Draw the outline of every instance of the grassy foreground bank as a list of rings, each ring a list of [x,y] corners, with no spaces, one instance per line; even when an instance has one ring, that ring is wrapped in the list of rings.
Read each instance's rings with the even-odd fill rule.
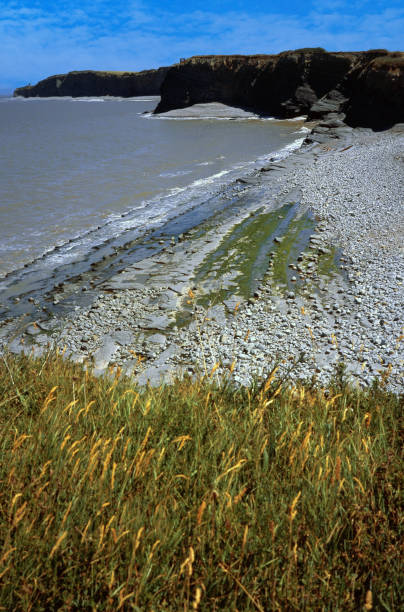
[[[56,355],[40,360],[7,356],[0,363],[0,610],[399,610],[402,563],[402,454],[403,430],[399,428],[404,401],[376,386],[370,391],[359,392],[338,381],[326,391],[282,385],[274,379],[255,389],[233,391],[229,385],[219,388],[209,379],[140,391],[125,379],[97,379]]]

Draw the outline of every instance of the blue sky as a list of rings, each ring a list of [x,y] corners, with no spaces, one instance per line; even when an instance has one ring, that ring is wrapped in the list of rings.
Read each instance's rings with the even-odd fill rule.
[[[172,64],[180,58],[197,54],[276,53],[283,50],[309,46],[321,46],[329,50],[358,50],[374,48],[386,48],[390,50],[403,50],[404,8],[402,0],[282,0],[250,1],[228,0],[182,1],[116,0],[52,0],[0,0],[0,92],[11,91],[14,87],[41,79],[52,74],[83,69],[138,70]]]

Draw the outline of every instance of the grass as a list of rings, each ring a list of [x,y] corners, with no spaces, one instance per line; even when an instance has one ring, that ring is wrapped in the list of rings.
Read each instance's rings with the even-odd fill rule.
[[[215,385],[210,377],[195,381],[186,379],[168,387],[138,389],[127,378],[97,378],[56,354],[44,359],[6,356],[0,364],[0,610],[157,610],[399,610],[402,563],[402,417],[403,399],[383,391],[383,379],[368,392],[348,388],[341,373],[327,391],[307,386],[292,386],[273,377],[251,389],[235,389],[229,384]]]
[[[400,52],[393,52],[388,55],[380,57],[375,58],[373,64],[377,67],[397,68],[401,69],[404,68],[404,53]]]

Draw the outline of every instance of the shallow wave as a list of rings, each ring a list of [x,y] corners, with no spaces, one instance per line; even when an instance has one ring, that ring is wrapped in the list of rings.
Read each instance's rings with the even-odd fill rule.
[[[301,116],[291,118],[283,119],[282,121],[292,122],[305,121],[307,118],[306,114]]]
[[[43,97],[35,96],[26,98],[22,96],[0,96],[0,102],[30,102],[53,101],[89,102],[104,102],[108,101],[119,102],[154,102],[158,100],[160,96],[149,97],[151,98],[129,97],[131,98],[116,96],[99,96],[95,97],[89,96],[76,97],[68,96],[53,96]]]
[[[301,136],[290,143],[286,145],[280,149],[270,152],[264,155],[259,157],[254,161],[249,163],[257,168],[261,165],[269,162],[270,161],[278,161],[284,159],[300,148],[304,140],[304,136]]]
[[[301,146],[305,137],[300,137],[282,148],[259,157],[254,160],[247,160],[203,178],[196,179],[184,187],[174,187],[159,195],[142,201],[123,213],[115,213],[108,216],[103,223],[82,233],[78,233],[65,242],[60,242],[46,250],[42,256],[35,259],[30,265],[40,260],[41,269],[53,268],[62,264],[68,264],[87,256],[90,251],[100,245],[119,238],[128,231],[132,240],[193,208],[218,195],[238,178],[243,175],[251,175],[270,160],[280,160],[286,157]],[[179,171],[168,175],[176,176],[193,171]],[[209,161],[201,163],[207,165]]]
[[[179,171],[171,172],[163,172],[158,175],[159,176],[165,178],[174,178],[180,176],[182,176],[193,173],[192,172],[192,170],[177,170]]]
[[[279,150],[271,152],[254,160],[236,164],[229,168],[206,177],[197,179],[182,187],[173,187],[165,193],[143,201],[124,213],[110,215],[100,229],[102,234],[107,233],[109,238],[127,230],[135,230],[138,235],[149,229],[155,227],[171,218],[181,214],[204,200],[217,194],[229,185],[244,172],[250,173],[260,168],[262,164],[267,162],[271,159],[283,159],[299,148],[305,138],[299,138]],[[89,230],[86,234],[91,234],[93,230]]]
[[[101,98],[72,98],[72,102],[104,102],[105,100]]]

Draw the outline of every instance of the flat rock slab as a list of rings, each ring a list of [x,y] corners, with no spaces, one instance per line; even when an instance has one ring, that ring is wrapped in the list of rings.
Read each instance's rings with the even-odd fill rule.
[[[324,98],[318,101],[311,106],[310,111],[310,118],[320,118],[330,113],[337,112],[337,114],[340,110],[342,102],[347,100],[340,94],[331,99],[329,98]]]
[[[144,290],[144,283],[139,282],[139,279],[132,278],[126,277],[121,278],[118,276],[112,278],[106,283],[100,287],[104,290],[120,290],[133,289]]]
[[[178,308],[179,300],[179,296],[176,292],[171,290],[167,290],[162,292],[159,296],[157,301],[159,305],[165,309],[165,310],[174,311]]]
[[[19,354],[23,352],[24,352],[24,345],[21,338],[14,338],[8,345],[8,349],[11,353],[15,354]]]
[[[167,343],[167,339],[165,335],[156,333],[158,334],[153,334],[147,338],[147,343],[150,343],[160,345],[164,345]]]
[[[50,321],[41,321],[37,322],[37,324],[41,330],[46,331],[51,331],[55,329],[58,325],[57,321],[52,320]]]
[[[16,338],[8,345],[8,349],[11,353],[19,355],[21,354],[28,355],[34,358],[43,356],[46,351],[46,347],[41,346],[31,345],[21,343],[21,338]]]
[[[112,357],[115,353],[118,347],[118,345],[112,337],[108,335],[109,336],[104,336],[102,346],[95,352],[93,356],[95,368],[97,370],[105,370],[108,366]]]
[[[341,119],[335,118],[326,118],[325,120],[321,121],[319,125],[320,127],[333,128],[342,127],[346,127],[346,125]]]
[[[226,323],[225,307],[221,304],[219,304],[214,306],[207,309],[206,313],[206,317],[211,320],[216,321],[217,323],[221,325],[225,325]]]
[[[148,317],[141,322],[140,325],[143,329],[156,330],[165,330],[171,325],[172,321],[168,316],[164,315],[153,315]]]
[[[134,340],[134,336],[132,332],[128,331],[117,331],[111,334],[111,336],[112,340],[115,341],[122,346],[126,346],[132,344]]]
[[[167,360],[175,355],[180,351],[180,346],[174,343],[173,343],[165,350],[155,359],[154,364],[156,366],[161,366],[166,363]]]
[[[218,102],[208,102],[206,103],[197,103],[185,108],[174,109],[169,111],[157,114],[157,117],[193,118],[198,119],[202,119],[223,118],[228,119],[251,118],[256,118],[259,116],[254,113],[240,108],[234,107]]]
[[[308,143],[315,143],[324,144],[329,142],[331,137],[331,135],[321,134],[309,134],[306,139],[307,144]]]
[[[39,336],[35,336],[35,343],[41,345],[45,346],[47,345],[50,347],[53,343],[53,341],[48,335],[44,334],[40,334]]]
[[[36,336],[40,334],[41,333],[41,329],[38,326],[38,325],[31,324],[26,328],[25,333],[31,336]]]
[[[331,128],[330,132],[340,137],[342,137],[346,135],[352,135],[353,129],[352,127],[348,126],[340,126],[342,127]]]
[[[168,383],[172,382],[172,374],[170,366],[162,367],[151,366],[151,367],[145,369],[142,373],[137,376],[135,380],[140,386],[144,386],[148,384],[153,387],[156,387],[162,384]]]

